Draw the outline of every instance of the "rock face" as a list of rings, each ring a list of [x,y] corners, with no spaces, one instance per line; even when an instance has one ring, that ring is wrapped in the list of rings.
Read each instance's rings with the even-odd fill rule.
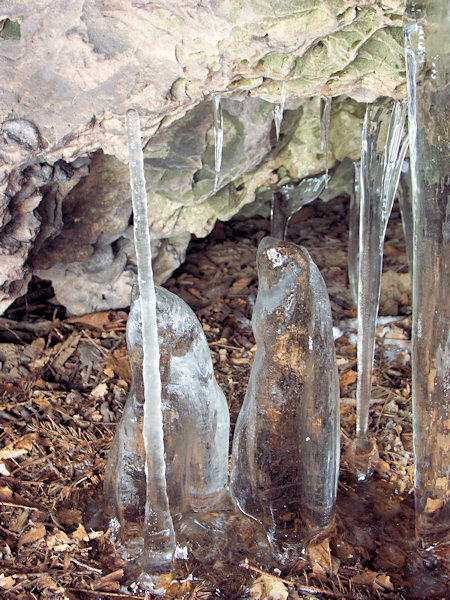
[[[254,200],[256,191],[267,182],[276,183],[281,170],[294,180],[323,170],[324,160],[318,129],[318,96],[342,96],[333,105],[330,135],[331,153],[329,164],[359,152],[360,102],[371,101],[380,96],[400,97],[405,94],[401,17],[403,1],[347,2],[340,0],[293,2],[221,0],[205,4],[187,0],[168,0],[161,5],[145,1],[105,0],[78,0],[56,3],[49,0],[38,3],[6,0],[0,3],[0,312],[25,291],[32,272],[51,279],[58,299],[73,312],[129,305],[129,285],[134,276],[133,253],[129,230],[130,215],[124,113],[132,105],[140,111],[149,188],[149,207],[155,244],[159,249],[155,271],[161,282],[182,259],[190,233],[206,236],[217,218],[226,219]],[[214,159],[211,96],[221,93],[224,116],[224,149],[219,191],[214,195]],[[280,100],[282,81],[286,81],[287,98],[280,142],[276,143],[272,115],[273,105]],[[63,294],[77,280],[81,292]]]

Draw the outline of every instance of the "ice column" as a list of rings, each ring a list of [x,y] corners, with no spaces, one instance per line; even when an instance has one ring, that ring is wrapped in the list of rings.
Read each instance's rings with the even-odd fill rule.
[[[221,104],[221,99],[220,95],[213,95],[213,107],[214,129],[215,155],[215,175],[214,192],[216,192],[218,188],[219,178],[221,170],[223,145],[223,118]]]
[[[289,222],[294,214],[306,205],[318,198],[321,193],[324,189],[329,178],[327,173],[318,177],[306,178],[302,180],[296,185],[286,185],[276,188],[273,193],[271,212],[271,235],[276,238],[281,239],[285,239]]]
[[[329,134],[331,111],[331,104],[333,98],[329,97],[324,100],[322,115],[321,118],[322,144],[322,150],[325,155],[325,172],[328,176],[328,162],[329,140]]]
[[[358,479],[363,480],[371,475],[379,456],[375,440],[368,438],[368,420],[375,342],[376,319],[378,311],[381,283],[384,237],[397,188],[403,161],[407,148],[407,140],[404,136],[404,129],[406,113],[406,103],[396,102],[392,111],[384,149],[376,147],[386,110],[378,108],[373,116],[374,108],[368,105],[363,126],[361,158],[360,165],[360,214],[358,282],[358,333],[357,350],[358,362],[356,438],[348,448],[348,458],[353,462]]]
[[[281,94],[280,103],[275,106],[273,110],[273,115],[275,126],[276,134],[276,138],[278,142],[280,134],[281,128],[281,124],[283,119],[284,109],[286,97],[286,81],[283,81],[281,90]]]
[[[127,111],[126,120],[131,188],[134,218],[134,234],[137,260],[142,320],[143,355],[143,376],[144,396],[143,435],[146,458],[145,462],[146,492],[144,530],[144,548],[143,565],[146,572],[169,569],[175,547],[175,537],[166,488],[163,429],[161,402],[160,358],[156,314],[156,299],[152,268],[147,199],[139,116],[135,109]]]
[[[450,503],[449,476],[450,454],[450,425],[448,407],[450,392],[450,296],[449,275],[450,271],[449,186],[449,136],[448,121],[449,99],[449,9],[447,0],[434,0],[426,2],[407,2],[405,17],[406,60],[408,85],[414,233],[412,364],[413,370],[413,406],[415,473],[416,533],[420,548],[439,556],[448,555],[450,540]]]
[[[239,415],[233,441],[230,485],[232,494],[241,511],[262,524],[277,558],[282,561],[294,557],[316,537],[327,533],[332,525],[336,495],[339,457],[339,387],[332,330],[331,311],[325,284],[316,266],[305,249],[292,243],[266,237],[261,241],[257,255],[259,286],[251,324],[258,345],[244,402]]]

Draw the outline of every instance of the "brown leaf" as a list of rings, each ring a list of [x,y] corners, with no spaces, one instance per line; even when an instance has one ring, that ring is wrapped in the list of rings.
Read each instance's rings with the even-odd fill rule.
[[[340,563],[339,559],[332,556],[330,550],[329,539],[327,538],[318,543],[310,546],[308,549],[308,556],[310,564],[314,574],[320,577],[325,576],[334,576],[337,572]]]
[[[16,440],[9,443],[0,450],[0,460],[13,459],[17,458],[26,454],[31,450],[33,440],[37,438],[37,433],[30,433]]]
[[[377,575],[377,576],[374,583],[374,589],[381,592],[386,591],[393,591],[394,587],[388,575],[381,573]]]
[[[0,588],[8,590],[12,588],[13,587],[15,583],[13,577],[9,576],[5,576],[3,573],[0,573]]]
[[[71,509],[63,508],[58,511],[57,515],[57,519],[59,523],[70,526],[77,525],[81,523],[81,511],[77,509]]]
[[[228,292],[228,295],[232,296],[241,294],[249,285],[252,281],[254,277],[245,277],[237,279],[233,282],[233,283]]]
[[[21,546],[35,542],[43,538],[46,534],[46,530],[44,525],[39,525],[34,527],[33,527],[25,534],[19,538],[18,546]]]
[[[253,584],[250,590],[250,596],[258,600],[287,600],[288,596],[288,590],[285,584],[277,580],[265,575],[261,575]]]
[[[102,312],[91,313],[83,315],[71,317],[65,320],[66,323],[72,323],[85,325],[102,330],[107,328],[110,329],[114,326],[124,322],[123,316],[124,318],[125,313],[116,313],[116,311],[106,311]],[[120,317],[116,321],[115,317]]]
[[[353,583],[351,584],[357,585],[372,586],[378,574],[368,569],[363,572],[356,575],[349,580]]]
[[[89,396],[95,400],[99,401],[100,400],[104,400],[105,397],[108,391],[108,388],[106,383],[99,383],[91,392]]]
[[[112,377],[116,374],[119,378],[124,379],[129,381],[131,378],[131,371],[129,358],[128,353],[126,347],[117,348],[113,353],[108,355],[104,372],[107,376]]]
[[[342,392],[345,392],[348,387],[356,381],[357,377],[357,372],[351,369],[342,374],[339,378],[339,382],[341,387]]]
[[[398,249],[390,245],[386,244],[385,244],[384,248],[384,252],[386,256],[391,257],[397,257],[405,254],[405,249]]]

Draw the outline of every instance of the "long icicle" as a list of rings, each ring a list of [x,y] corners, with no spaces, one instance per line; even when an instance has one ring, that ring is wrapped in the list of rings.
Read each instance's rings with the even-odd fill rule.
[[[369,410],[375,343],[376,320],[378,311],[381,283],[384,237],[399,179],[401,168],[408,142],[404,140],[404,129],[406,114],[406,103],[396,102],[392,111],[384,151],[377,151],[377,143],[381,124],[385,111],[379,108],[373,117],[371,107],[367,106],[363,129],[360,171],[361,194],[360,199],[359,259],[358,278],[358,328],[357,357],[358,363],[356,440],[349,446],[348,457],[353,461],[358,479],[364,480],[372,474],[378,459],[378,453],[376,443],[368,437]]]
[[[169,570],[175,546],[175,537],[166,488],[163,427],[161,404],[161,383],[159,367],[159,350],[156,314],[156,298],[153,277],[147,199],[139,115],[133,108],[126,113],[126,124],[129,159],[130,179],[134,217],[134,235],[137,259],[142,321],[144,399],[143,435],[146,455],[145,471],[146,477],[146,498],[144,532],[144,549],[143,566],[146,574]]]
[[[409,126],[413,219],[412,370],[415,511],[416,537],[420,550],[442,560],[442,566],[449,555],[450,543],[449,513],[450,509],[450,478],[449,474],[450,454],[449,402],[450,378],[450,278],[449,191],[450,181],[448,173],[450,140],[448,124],[450,64],[448,59],[449,19],[450,14],[448,0],[437,0],[421,3],[408,0],[405,7],[404,24],[409,113]]]
[[[322,150],[325,155],[325,173],[327,177],[328,175],[329,167],[328,163],[329,143],[329,133],[331,113],[331,105],[332,99],[331,97],[327,97],[324,102],[324,104],[321,119],[322,143]],[[328,186],[328,176],[326,185],[325,183],[325,188],[329,187]]]
[[[213,100],[214,133],[215,151],[215,174],[214,193],[216,193],[218,189],[219,178],[221,170],[223,145],[223,118],[220,95],[214,95]]]

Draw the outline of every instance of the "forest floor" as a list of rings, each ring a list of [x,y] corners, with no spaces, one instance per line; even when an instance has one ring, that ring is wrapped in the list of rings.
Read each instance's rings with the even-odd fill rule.
[[[55,304],[49,283],[35,281],[25,297],[15,302],[0,321],[0,532],[0,596],[13,599],[41,599],[145,598],[115,556],[105,523],[92,528],[90,514],[101,507],[101,484],[107,456],[130,384],[131,375],[125,341],[127,311],[110,311],[66,318],[63,308]],[[306,246],[324,277],[331,300],[341,392],[341,466],[335,527],[328,538],[312,549],[308,557],[300,556],[293,569],[265,570],[248,562],[245,569],[240,560],[224,569],[219,560],[205,569],[193,560],[178,560],[165,598],[260,598],[264,600],[290,598],[448,598],[448,579],[441,562],[424,561],[414,549],[413,463],[410,366],[411,296],[404,239],[397,205],[389,223],[384,252],[384,280],[380,313],[387,316],[378,327],[370,417],[370,432],[376,439],[381,459],[371,480],[359,484],[345,459],[345,450],[355,431],[356,351],[356,312],[348,286],[347,263],[348,228],[346,199],[337,199],[328,203],[315,202],[298,213],[289,228],[288,239]],[[250,324],[252,306],[257,294],[256,251],[259,240],[269,232],[268,219],[255,217],[218,224],[208,238],[191,242],[186,261],[164,286],[183,298],[194,309],[204,328],[213,359],[216,376],[228,400],[233,431],[246,388],[256,346]]]

